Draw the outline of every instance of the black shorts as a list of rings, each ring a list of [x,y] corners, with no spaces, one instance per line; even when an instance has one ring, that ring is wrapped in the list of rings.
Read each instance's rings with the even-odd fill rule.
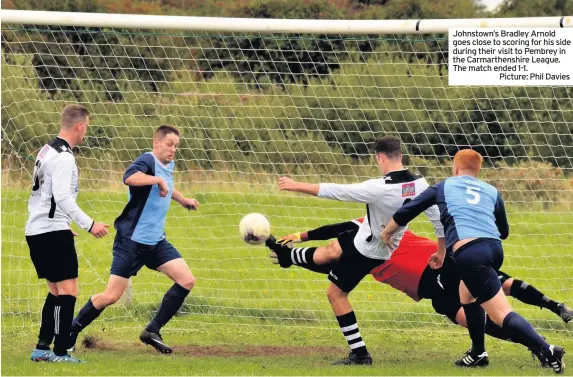
[[[459,286],[460,280],[456,270],[455,262],[453,256],[447,255],[444,260],[442,268],[434,270],[427,266],[422,275],[419,285],[418,293],[420,298],[427,298],[431,299],[433,307],[436,313],[443,315],[449,318],[452,322],[456,323],[456,315],[461,307],[459,295]]]
[[[432,270],[428,265],[423,273],[419,284],[419,297],[431,299],[433,307],[436,313],[443,315],[450,319],[453,323],[457,323],[456,316],[462,306],[460,302],[459,291],[460,278],[457,272],[454,257],[448,254],[444,261],[443,267],[437,270]],[[501,284],[512,277],[501,271],[497,271],[497,276]]]
[[[334,267],[330,272],[328,278],[333,283],[345,293],[350,293],[372,269],[384,263],[385,261],[366,257],[359,252],[354,245],[354,239],[357,233],[357,229],[341,233],[337,236],[342,252],[340,258]]]
[[[469,291],[479,304],[486,302],[495,296],[499,291],[501,287],[501,283],[497,271],[502,267],[504,256],[501,241],[494,239],[481,238],[470,242],[459,248],[455,253],[455,258],[458,274],[465,284]]]
[[[39,279],[45,279],[49,282],[55,283],[70,279],[78,278],[78,262],[73,233],[69,230],[61,230],[25,237],[30,251],[30,255]]]
[[[160,241],[155,245],[145,245],[131,240],[116,233],[113,248],[113,256],[110,274],[128,278],[135,276],[144,265],[150,269],[155,270],[165,263],[182,257],[174,246],[164,239]]]

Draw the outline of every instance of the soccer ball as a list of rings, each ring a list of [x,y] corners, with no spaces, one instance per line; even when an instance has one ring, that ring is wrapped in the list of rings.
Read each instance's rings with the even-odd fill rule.
[[[262,244],[269,238],[271,231],[270,227],[270,223],[267,218],[263,215],[259,213],[250,213],[242,218],[239,225],[239,231],[240,235],[245,242],[253,245]]]

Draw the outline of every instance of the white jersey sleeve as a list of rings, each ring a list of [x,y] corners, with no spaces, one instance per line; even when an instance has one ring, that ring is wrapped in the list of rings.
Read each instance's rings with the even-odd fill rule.
[[[318,197],[342,201],[363,203],[367,204],[375,202],[383,192],[384,188],[384,184],[383,180],[377,179],[371,179],[361,183],[353,184],[320,183],[319,188]]]

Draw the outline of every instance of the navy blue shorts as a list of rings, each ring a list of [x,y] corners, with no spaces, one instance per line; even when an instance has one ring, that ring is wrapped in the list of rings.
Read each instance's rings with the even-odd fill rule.
[[[456,268],[461,279],[465,284],[472,295],[480,304],[486,302],[495,296],[499,291],[501,287],[501,282],[497,271],[501,268],[504,257],[501,241],[494,239],[481,238],[470,242],[458,249],[455,253],[455,260]]]
[[[181,257],[180,253],[165,239],[160,241],[155,245],[147,245],[136,242],[121,236],[117,233],[114,241],[113,250],[113,258],[111,266],[110,274],[120,276],[125,278],[129,278],[136,275],[144,265],[150,269],[155,270],[160,266],[167,262]]]

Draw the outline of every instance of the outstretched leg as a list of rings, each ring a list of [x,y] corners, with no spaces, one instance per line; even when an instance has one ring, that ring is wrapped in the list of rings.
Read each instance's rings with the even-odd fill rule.
[[[92,296],[81,309],[78,314],[73,320],[71,328],[70,341],[68,346],[69,350],[75,348],[75,344],[79,333],[92,323],[103,311],[107,307],[114,304],[120,299],[128,284],[128,280],[127,278],[115,275],[111,275],[109,279],[108,284],[104,292]]]
[[[275,238],[271,236],[266,242],[266,246],[275,253],[271,253],[270,257],[276,260],[279,265],[284,268],[288,268],[293,264],[317,273],[328,274],[333,268],[340,256],[341,250],[338,241],[332,241],[328,246],[314,247],[303,247],[291,248],[287,246],[283,246],[277,243]]]
[[[502,284],[502,287],[506,295],[511,296],[527,304],[536,306],[548,309],[557,315],[566,323],[570,322],[573,318],[573,310],[569,308],[563,303],[559,303],[551,299],[546,295],[535,287],[526,282],[510,277],[499,270],[499,274],[505,279]]]

